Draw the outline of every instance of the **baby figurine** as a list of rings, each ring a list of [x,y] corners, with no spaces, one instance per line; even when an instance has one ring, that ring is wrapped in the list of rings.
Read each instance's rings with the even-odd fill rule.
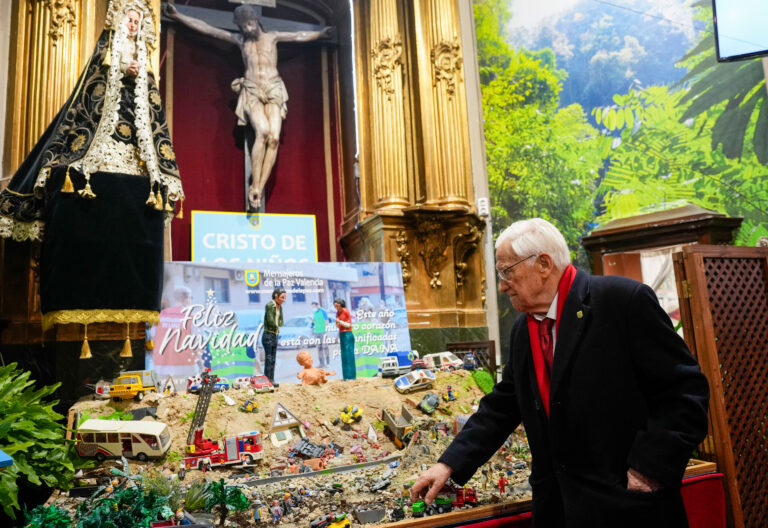
[[[297,355],[296,360],[304,369],[297,374],[298,379],[302,380],[302,385],[319,385],[327,382],[326,376],[331,375],[336,375],[335,371],[328,371],[318,368],[312,366],[313,362],[313,359],[310,353],[306,351],[300,351]]]

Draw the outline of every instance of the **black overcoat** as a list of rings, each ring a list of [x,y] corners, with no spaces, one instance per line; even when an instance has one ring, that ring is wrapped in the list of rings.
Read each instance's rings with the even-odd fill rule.
[[[512,329],[510,359],[493,391],[481,400],[479,408],[439,460],[454,468],[453,480],[463,485],[522,421],[527,433],[532,455],[533,518],[535,527],[685,527],[687,523],[680,493],[681,480],[690,455],[707,433],[708,382],[649,286],[621,277],[593,277],[579,270],[565,301],[557,334],[550,394],[550,414],[547,418],[536,382],[525,315],[519,317]],[[629,466],[664,485],[660,491],[647,493],[626,490]]]

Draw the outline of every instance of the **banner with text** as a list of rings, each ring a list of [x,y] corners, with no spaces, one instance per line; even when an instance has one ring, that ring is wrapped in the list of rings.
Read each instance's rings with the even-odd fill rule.
[[[192,237],[191,250],[192,260],[196,262],[219,263],[312,262],[317,262],[316,224],[314,215],[292,215],[201,211],[194,210],[191,215]]]
[[[172,376],[179,387],[186,387],[186,379],[209,367],[219,377],[231,379],[263,374],[264,350],[261,342],[265,307],[276,287],[283,287],[288,296],[282,306],[284,323],[279,332],[275,376],[276,382],[297,382],[297,374],[302,368],[296,361],[297,352],[304,350],[313,355],[313,366],[336,372],[328,379],[341,379],[342,368],[334,299],[343,298],[351,314],[355,341],[355,364],[358,377],[377,375],[379,358],[390,352],[411,350],[400,263],[276,263],[247,266],[217,265],[187,262],[166,262],[160,321],[150,332],[155,346],[146,368],[154,368],[161,377]]]

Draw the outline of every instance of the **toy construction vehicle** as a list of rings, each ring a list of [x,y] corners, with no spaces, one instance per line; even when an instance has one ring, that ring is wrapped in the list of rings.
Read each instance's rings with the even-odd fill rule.
[[[341,423],[345,424],[342,427],[347,429],[351,427],[352,424],[360,422],[362,418],[363,410],[357,406],[348,405],[341,410],[340,416],[333,420],[333,425],[337,425]]]
[[[251,413],[258,413],[259,407],[257,402],[253,398],[248,398],[239,408],[239,410],[244,412]]]
[[[109,394],[113,401],[119,401],[132,398],[140,402],[146,394],[156,392],[160,386],[160,382],[156,372],[152,370],[147,371],[128,371],[122,372],[114,382],[109,386]]]

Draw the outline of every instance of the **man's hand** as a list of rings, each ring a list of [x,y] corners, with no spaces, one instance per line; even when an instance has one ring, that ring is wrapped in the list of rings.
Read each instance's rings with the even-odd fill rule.
[[[627,489],[629,490],[645,492],[653,492],[661,489],[661,485],[657,482],[632,468],[629,468],[627,472]]]
[[[424,503],[431,504],[442,489],[454,470],[444,463],[438,463],[433,466],[421,474],[418,479],[413,485],[411,489],[411,500],[415,502],[420,496],[424,495]]]

